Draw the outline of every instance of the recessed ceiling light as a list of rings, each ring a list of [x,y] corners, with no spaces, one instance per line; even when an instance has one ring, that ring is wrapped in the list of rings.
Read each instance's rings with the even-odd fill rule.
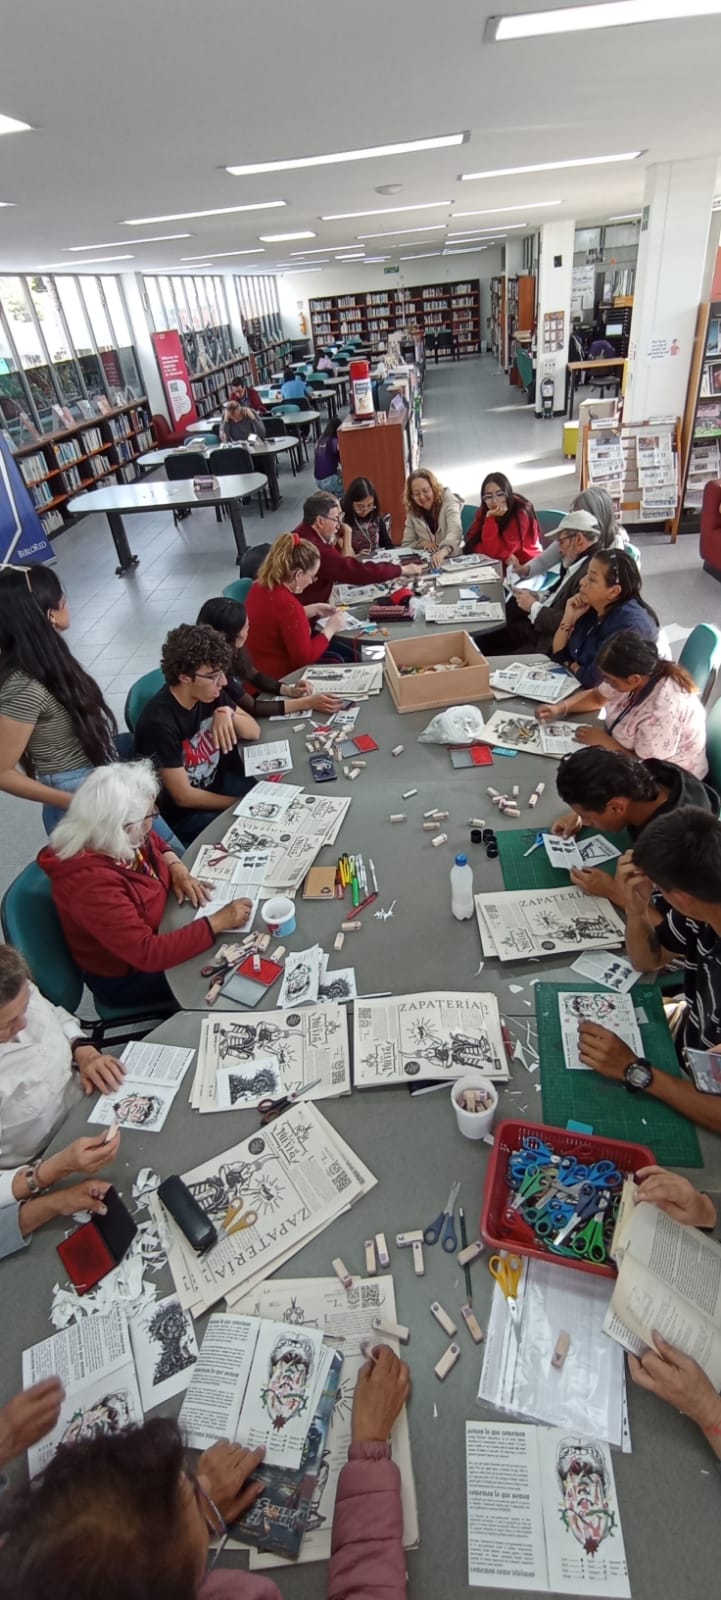
[[[423,253],[402,255],[399,259],[403,261],[419,259],[427,259],[433,256],[441,256],[443,252],[440,250]]]
[[[133,254],[119,254],[115,255],[103,256],[70,262],[66,260],[36,269],[41,272],[63,269],[69,271],[85,266],[93,266],[109,262],[125,261],[135,259]]]
[[[244,176],[350,162],[387,156],[393,156],[447,147],[462,144],[468,135],[463,132],[449,135],[418,140],[300,158],[295,158],[238,166],[229,166],[225,169],[233,176]]]
[[[272,235],[258,236],[263,243],[286,242],[318,236],[314,231],[302,230],[301,231],[287,232]]]
[[[135,246],[146,243],[172,241],[193,237],[192,233],[187,232],[158,236],[148,236],[131,240],[111,241],[103,243],[69,247],[65,247],[67,251],[73,253],[101,249],[112,249],[131,243]]]
[[[266,252],[262,247],[256,247],[250,249],[242,250],[215,252],[210,253],[213,260],[228,257],[253,255]],[[180,258],[181,262],[195,262],[206,259],[204,256],[193,256]]]
[[[636,24],[718,14],[721,9],[721,0],[689,0],[688,5],[682,0],[607,0],[607,3],[596,3],[544,11],[489,18],[484,35],[486,40],[502,41],[577,31],[585,31]]]
[[[395,214],[448,207],[453,203],[449,200],[419,204],[405,205],[389,208],[380,208],[350,213],[331,214],[322,216],[319,220],[345,220],[370,216]]]
[[[641,213],[630,213],[626,214],[616,215],[609,218],[609,222],[620,222],[632,220],[640,220],[641,216]]]
[[[21,131],[32,131],[31,125],[6,115],[0,113],[0,135]]]
[[[133,219],[125,219],[124,225],[131,226],[151,225],[179,220],[188,220],[210,216],[231,214],[284,207],[287,203],[281,199],[275,201],[240,205],[181,213],[152,216]]]
[[[461,181],[467,181],[526,174],[536,172],[561,170],[607,164],[621,163],[638,159],[643,152],[638,151],[583,158],[574,158],[519,166],[502,169],[494,169],[472,173],[459,174]],[[560,204],[560,201],[535,203],[537,205]],[[520,209],[529,209],[531,203],[527,203]]]
[[[413,228],[389,230],[384,232],[372,233],[357,236],[359,240],[367,240],[396,237],[403,235],[443,231],[447,225],[445,221],[436,224]]]
[[[388,195],[393,195],[402,192],[404,185],[397,183],[391,183],[382,185],[376,187],[375,192],[379,194]]]

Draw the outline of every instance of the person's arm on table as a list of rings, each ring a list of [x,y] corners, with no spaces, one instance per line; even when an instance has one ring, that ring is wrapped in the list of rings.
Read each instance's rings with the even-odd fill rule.
[[[406,1560],[403,1545],[403,1520],[398,1467],[391,1461],[388,1435],[410,1392],[410,1369],[385,1346],[376,1348],[376,1361],[370,1361],[359,1371],[354,1399],[349,1460],[339,1476],[333,1522],[327,1600],[403,1600],[406,1595]]]
[[[717,1457],[721,1458],[721,1398],[702,1369],[693,1359],[674,1348],[654,1329],[654,1348],[649,1350],[639,1359],[629,1353],[628,1360],[632,1378],[637,1385],[658,1396],[697,1424]]]
[[[228,809],[237,803],[237,796],[229,796],[191,785],[186,770],[182,765],[178,767],[160,767],[159,772],[160,781],[176,806],[193,810],[206,810],[210,813],[216,813]]]
[[[0,1468],[4,1467],[10,1460],[24,1452],[54,1428],[59,1418],[61,1406],[65,1396],[64,1388],[59,1378],[54,1376],[43,1380],[12,1398],[0,1411]]]
[[[699,1125],[721,1134],[721,1097],[699,1091],[694,1085],[683,1077],[677,1078],[651,1063],[653,1070],[652,1083],[642,1092],[660,1101]],[[602,1076],[623,1084],[626,1066],[637,1059],[635,1052],[614,1033],[593,1023],[582,1023],[579,1028],[579,1055],[582,1062]]]
[[[588,712],[600,709],[604,703],[604,696],[596,689],[582,689],[563,700],[553,704],[541,704],[536,711],[536,718],[543,723],[561,719],[576,712]],[[589,730],[583,728],[578,730],[576,737],[580,739]],[[614,741],[610,741],[614,748],[620,748]],[[583,742],[596,742],[589,740]]]
[[[608,899],[614,905],[624,911],[626,902],[622,886],[615,875],[598,868],[571,868],[569,874],[572,884],[590,896]],[[573,837],[573,830],[565,837]],[[554,828],[557,833],[559,829],[554,824]]]
[[[125,965],[142,972],[162,972],[208,951],[218,933],[240,929],[247,923],[251,908],[251,900],[238,899],[209,916],[205,916],[171,932],[156,933],[139,915],[130,893],[118,893],[116,888],[111,902],[107,893],[107,881],[101,876],[93,882],[85,882],[82,900],[75,908],[75,919],[96,941],[99,947],[107,951]]]
[[[6,716],[0,716],[0,790],[18,797],[66,809],[72,797],[69,792],[55,788],[31,777],[19,768],[18,764],[25,752],[35,727],[35,723],[24,723]]]

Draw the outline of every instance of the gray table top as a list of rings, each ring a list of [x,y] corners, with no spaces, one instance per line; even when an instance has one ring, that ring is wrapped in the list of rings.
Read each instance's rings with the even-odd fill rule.
[[[265,440],[258,440],[252,444],[248,441],[237,441],[240,446],[247,449],[251,456],[278,455],[286,451],[296,448],[297,442],[293,437],[281,437]],[[189,452],[177,447],[156,449],[146,452],[138,457],[138,465],[148,468],[164,465],[169,456],[182,456]],[[201,453],[207,458],[212,451],[235,448],[235,443],[204,446],[194,445],[192,453]]]
[[[68,509],[73,515],[97,512],[129,514],[147,512],[177,507],[221,503],[242,498],[264,487],[267,479],[263,473],[254,473],[223,476],[218,480],[219,489],[194,491],[191,480],[176,481],[138,482],[108,486],[82,493],[69,502]]]

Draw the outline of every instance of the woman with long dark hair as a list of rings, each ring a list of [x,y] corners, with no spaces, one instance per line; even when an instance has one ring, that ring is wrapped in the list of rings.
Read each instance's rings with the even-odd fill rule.
[[[613,635],[597,658],[602,679],[596,688],[581,690],[554,706],[540,706],[536,715],[545,723],[574,712],[604,710],[606,720],[578,728],[577,737],[581,744],[631,753],[643,760],[669,761],[702,779],[707,772],[705,711],[692,678],[679,664],[659,656],[656,642],[627,630]]]
[[[342,500],[343,522],[350,529],[352,553],[362,559],[374,556],[379,549],[393,549],[390,514],[383,514],[380,507],[378,492],[371,480],[364,477],[357,477],[350,484]]]
[[[509,480],[503,473],[493,472],[485,477],[481,489],[481,504],[464,540],[464,553],[483,555],[503,563],[504,572],[511,559],[523,565],[541,554],[541,534],[534,507],[530,501],[513,490]]]
[[[5,568],[0,575],[0,790],[41,803],[47,833],[61,820],[75,790],[92,769],[117,760],[117,723],[96,682],[74,658],[59,631],[68,624],[66,615],[53,624],[50,611],[38,597],[42,593],[36,577],[23,569]],[[41,583],[60,614],[65,598],[59,582],[55,588],[46,573]]]
[[[291,715],[307,709],[328,713],[338,710],[341,704],[340,697],[324,694],[313,694],[303,682],[282,687],[279,679],[256,669],[246,647],[249,630],[246,608],[243,602],[227,597],[214,597],[203,603],[196,623],[209,625],[224,636],[233,653],[231,668],[227,675],[226,690],[240,708],[257,717]]]
[[[340,451],[337,436],[342,419],[336,415],[329,418],[316,444],[314,458],[314,475],[317,487],[337,495],[341,495],[343,490],[340,462]]]
[[[594,554],[577,592],[568,600],[552,642],[550,653],[553,659],[564,665],[577,676],[580,685],[585,689],[595,688],[601,679],[600,657],[605,646],[613,636],[623,631],[630,631],[648,640],[657,641],[660,622],[655,613],[641,597],[641,577],[635,560],[624,551],[612,548]]]

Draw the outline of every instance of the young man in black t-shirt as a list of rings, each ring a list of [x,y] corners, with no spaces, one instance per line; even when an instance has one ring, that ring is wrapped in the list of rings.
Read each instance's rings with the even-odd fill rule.
[[[227,809],[254,784],[244,776],[241,744],[260,739],[259,724],[246,712],[238,709],[225,688],[231,663],[231,649],[222,635],[207,625],[183,625],[169,632],[162,649],[161,666],[167,683],[144,708],[135,731],[136,751],[154,762],[162,784],[158,805],[164,818],[185,845],[193,841],[217,812]]]

